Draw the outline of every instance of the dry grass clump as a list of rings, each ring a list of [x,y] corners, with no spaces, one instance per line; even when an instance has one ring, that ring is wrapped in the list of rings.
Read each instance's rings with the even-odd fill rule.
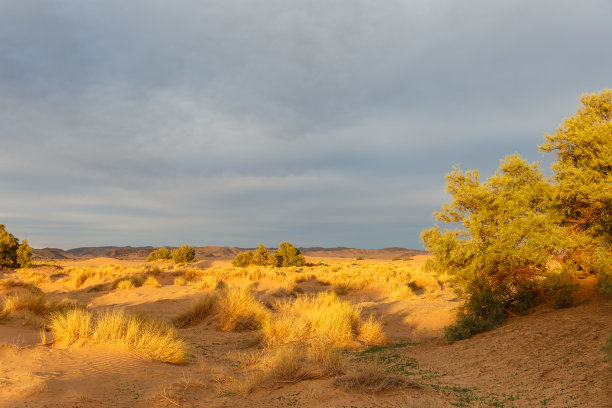
[[[221,330],[228,331],[233,331],[254,330],[259,328],[270,319],[270,314],[267,308],[252,295],[250,286],[242,287],[230,287],[221,290],[219,298],[217,302],[217,308],[219,315]]]
[[[37,314],[44,314],[48,309],[44,293],[21,292],[21,293],[12,294],[6,297],[3,307],[3,312],[8,313],[14,311],[27,310]]]
[[[66,312],[53,315],[51,319],[51,331],[57,341],[62,341],[71,344],[80,339],[84,340],[89,339],[98,344],[104,344],[111,343],[118,344],[133,352],[164,362],[179,364],[184,362],[187,356],[185,343],[179,337],[174,329],[162,323],[139,316],[130,315],[119,309],[108,309],[95,316],[86,310],[74,309]]]
[[[358,339],[369,345],[380,345],[384,344],[388,342],[388,340],[384,334],[382,329],[382,325],[379,321],[375,319],[373,315],[370,315],[368,319],[361,322],[359,329],[359,334]]]
[[[179,286],[184,286],[186,283],[185,279],[182,277],[176,277],[174,280],[174,285]]]
[[[217,301],[217,296],[212,294],[207,294],[200,297],[191,308],[173,318],[173,325],[180,328],[191,326],[202,320],[211,314]]]
[[[71,275],[74,282],[76,288],[81,287],[86,280],[95,276],[97,272],[93,268],[89,267],[84,267],[80,268],[67,268],[66,271]]]
[[[200,279],[192,283],[194,287],[201,290],[210,288],[215,289],[221,289],[226,286],[225,282],[221,279],[215,276],[207,275],[209,276],[204,276]]]
[[[146,278],[142,284],[142,286],[157,288],[158,288],[162,286],[156,278],[155,276],[151,275]]]
[[[361,310],[347,301],[342,301],[334,292],[323,292],[315,296],[303,296],[292,301],[276,304],[280,315],[276,318],[271,319],[264,324],[261,331],[261,341],[265,347],[274,347],[289,343],[303,342],[318,343],[336,347],[349,347],[354,345],[357,336],[369,344],[381,344],[386,342],[380,323],[376,322],[372,316],[365,322],[361,322]]]
[[[249,393],[259,386],[265,383],[296,383],[304,380],[331,377],[344,374],[345,363],[340,353],[336,350],[321,344],[304,347],[295,344],[286,345],[263,354],[250,355],[247,359],[248,366],[255,366],[255,369],[247,372],[243,381],[239,381],[234,387],[236,392]]]
[[[2,291],[11,290],[16,288],[20,288],[28,290],[33,293],[43,293],[35,284],[18,280],[12,279],[0,280],[0,290]]]
[[[403,300],[412,298],[416,297],[416,296],[411,287],[407,284],[402,284],[400,285],[394,286],[391,293],[391,298],[394,300]]]
[[[29,268],[21,269],[17,272],[20,279],[27,282],[30,282],[36,285],[42,283],[50,282],[51,280],[49,275]]]
[[[61,313],[57,313],[51,316],[50,328],[56,341],[72,344],[78,340],[86,338],[91,335],[91,315],[87,310],[79,309],[74,309]]]
[[[418,389],[422,388],[419,385],[402,377],[387,374],[378,365],[370,364],[360,371],[356,373],[336,378],[333,382],[334,386],[342,389],[346,392],[374,393],[409,388]]]

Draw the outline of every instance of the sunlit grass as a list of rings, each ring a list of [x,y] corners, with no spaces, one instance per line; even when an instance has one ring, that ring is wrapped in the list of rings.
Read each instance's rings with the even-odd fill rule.
[[[56,313],[51,318],[50,328],[55,340],[61,342],[72,344],[80,340],[85,341],[89,340],[97,344],[118,344],[133,352],[159,361],[177,364],[183,363],[187,356],[186,345],[178,336],[173,328],[157,321],[138,316],[128,314],[124,311],[119,309],[109,309],[95,315],[85,309],[74,309],[61,313]]]

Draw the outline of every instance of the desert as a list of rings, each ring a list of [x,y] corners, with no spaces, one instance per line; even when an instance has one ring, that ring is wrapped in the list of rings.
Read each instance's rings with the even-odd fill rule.
[[[180,406],[191,407],[276,406],[391,407],[510,406],[608,406],[612,394],[610,365],[603,360],[599,347],[607,335],[612,305],[596,291],[594,277],[581,280],[574,308],[555,310],[550,301],[540,304],[529,316],[512,315],[502,327],[452,344],[443,339],[443,329],[454,321],[458,301],[446,276],[435,276],[423,268],[429,254],[393,259],[341,258],[331,250],[328,257],[306,257],[306,266],[282,268],[251,266],[244,268],[232,266],[231,259],[212,257],[193,264],[177,265],[171,261],[107,258],[35,260],[29,268],[1,270],[0,285],[4,306],[0,327],[0,400],[5,407],[97,407]],[[57,311],[84,311],[91,316],[90,326],[105,313],[115,313],[115,332],[124,318],[141,316],[144,322],[155,322],[164,333],[144,339],[127,341],[107,332],[107,340],[93,330],[82,334],[57,326]],[[339,319],[327,330],[308,334],[329,319]],[[311,312],[311,325],[300,326],[299,320]],[[213,296],[218,304],[225,297],[225,307],[210,305]],[[298,299],[311,301],[296,306]]]

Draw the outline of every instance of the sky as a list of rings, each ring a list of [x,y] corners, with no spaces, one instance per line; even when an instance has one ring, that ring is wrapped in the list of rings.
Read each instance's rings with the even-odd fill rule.
[[[380,248],[394,246],[421,249],[420,231],[433,225],[432,212],[451,199],[445,192],[445,175],[457,164],[464,170],[478,168],[484,178],[493,174],[503,156],[517,153],[548,168],[553,158],[537,152],[546,132],[552,133],[564,118],[576,113],[579,95],[612,87],[612,1],[356,0],[4,0],[0,2],[0,220],[16,237],[28,239],[31,246],[68,248],[109,245],[219,245],[252,247],[261,242],[272,247],[285,240],[299,246]]]

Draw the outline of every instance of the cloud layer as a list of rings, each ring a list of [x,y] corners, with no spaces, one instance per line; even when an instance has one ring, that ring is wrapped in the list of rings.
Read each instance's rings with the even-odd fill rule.
[[[0,3],[0,140],[2,144],[0,221],[19,237],[28,237],[34,246],[57,246],[171,244],[254,246],[260,241],[272,246],[286,239],[303,246],[420,247],[419,231],[433,222],[431,215],[445,200],[444,176],[455,163],[490,175],[503,155],[518,152],[531,160],[541,159],[536,150],[544,132],[552,132],[562,119],[575,111],[579,94],[611,87],[609,40],[612,36],[612,6],[610,2],[444,1],[303,0],[217,1],[59,1],[12,0]]]

